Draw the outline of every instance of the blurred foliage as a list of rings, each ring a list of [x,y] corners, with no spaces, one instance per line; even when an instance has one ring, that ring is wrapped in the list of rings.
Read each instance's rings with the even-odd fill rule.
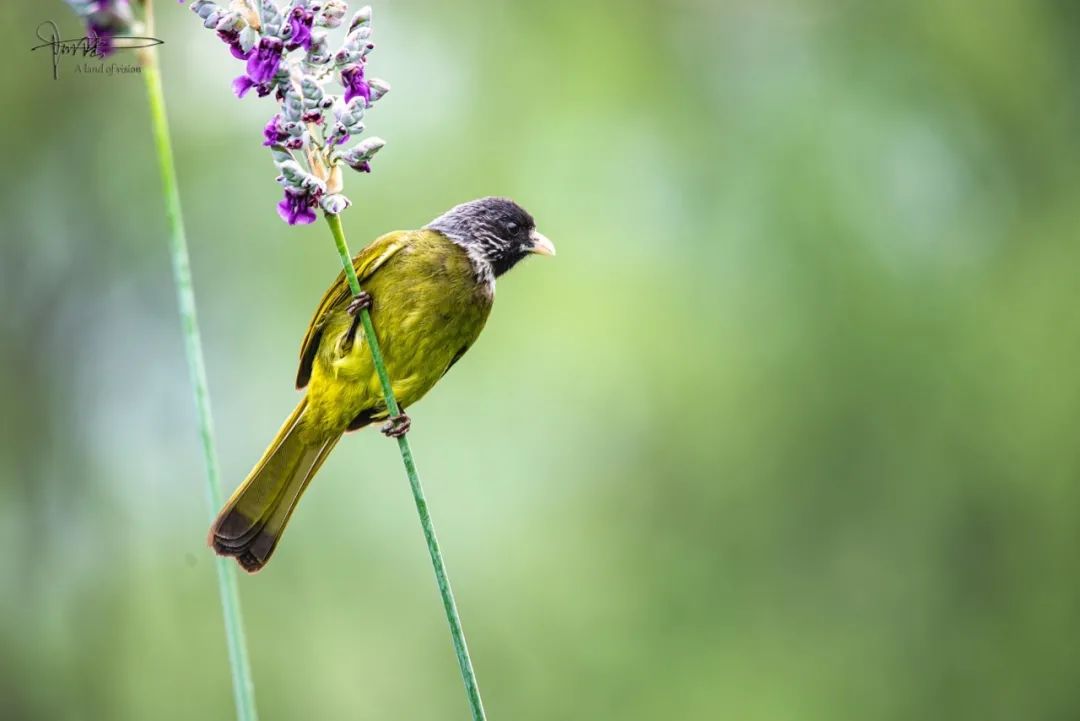
[[[345,224],[353,246],[392,228],[417,227],[454,203],[485,194],[509,194],[531,210],[560,250],[556,261],[531,261],[500,282],[499,301],[481,342],[414,414],[414,442],[492,719],[536,719],[1065,719],[1080,715],[1076,550],[1080,534],[1080,332],[1077,315],[1080,15],[1074,2],[677,1],[500,3],[378,3],[372,72],[395,86],[368,123],[388,143],[371,176],[351,177]],[[48,59],[28,52],[38,22],[54,18],[68,36],[79,28],[59,1],[7,7],[5,148],[0,255],[0,421],[0,716],[15,719],[229,719],[231,699],[190,398],[167,263],[162,212],[141,84],[136,77],[49,76]],[[306,498],[272,566],[241,583],[262,718],[459,719],[466,707],[418,525],[394,445],[365,432],[343,442]],[[276,216],[273,169],[259,141],[271,101],[235,102],[228,87],[240,65],[177,3],[159,2],[159,33],[225,477],[238,483],[297,399],[291,385],[299,340],[337,261],[324,225],[289,230]]]

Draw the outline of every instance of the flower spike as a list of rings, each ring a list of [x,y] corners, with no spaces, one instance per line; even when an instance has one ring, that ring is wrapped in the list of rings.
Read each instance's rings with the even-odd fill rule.
[[[235,0],[226,8],[210,0],[194,0],[190,7],[208,29],[213,29],[235,58],[245,61],[245,71],[232,82],[233,93],[241,99],[254,90],[260,98],[273,94],[280,107],[264,126],[262,144],[271,149],[286,196],[277,205],[278,216],[291,225],[312,223],[317,206],[334,216],[352,204],[341,192],[341,165],[369,174],[372,158],[385,142],[372,137],[350,148],[344,147],[365,130],[363,119],[367,110],[390,90],[387,82],[366,76],[366,59],[373,49],[370,6],[361,8],[352,17],[342,46],[332,52],[325,29],[340,27],[349,7],[341,0],[287,0],[281,7],[273,0]],[[340,82],[340,91],[328,87],[335,78]],[[252,11],[258,1],[260,14]]]

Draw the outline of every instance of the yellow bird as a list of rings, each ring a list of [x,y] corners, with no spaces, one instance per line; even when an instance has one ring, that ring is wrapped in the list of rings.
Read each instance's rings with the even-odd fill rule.
[[[379,238],[355,256],[353,264],[364,292],[353,299],[342,271],[322,298],[302,343],[296,387],[308,390],[256,465],[223,508],[210,528],[209,543],[218,554],[233,556],[247,572],[259,571],[268,562],[300,497],[343,433],[389,417],[359,317],[361,307],[369,310],[396,398],[403,410],[421,399],[474,343],[486,321],[495,295],[495,280],[529,254],[555,255],[553,244],[536,230],[532,216],[511,200],[486,197],[454,207],[420,230],[391,232]],[[381,429],[394,438],[408,431],[410,420],[403,414]]]

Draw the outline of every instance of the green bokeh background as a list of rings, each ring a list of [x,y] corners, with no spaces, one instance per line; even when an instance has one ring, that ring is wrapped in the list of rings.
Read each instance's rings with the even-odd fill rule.
[[[491,719],[504,721],[1068,719],[1080,717],[1080,489],[1080,310],[1079,5],[1046,0],[866,2],[772,1],[377,2],[371,71],[395,88],[368,118],[369,131],[388,140],[372,175],[349,177],[345,226],[355,249],[383,231],[420,226],[451,205],[480,195],[509,194],[531,210],[560,256],[530,261],[500,282],[497,305],[481,341],[414,413],[414,442]],[[38,22],[53,18],[67,37],[81,32],[62,2],[5,4],[0,365],[0,717],[24,720],[230,719],[233,705],[212,559],[204,541],[208,517],[142,85],[137,77],[78,76],[69,60],[53,82],[47,58],[29,52]],[[465,700],[397,448],[372,432],[342,442],[311,489],[268,571],[239,579],[262,719],[465,719]],[[238,484],[298,398],[292,386],[299,340],[337,261],[325,224],[288,229],[273,212],[279,191],[260,134],[273,102],[232,98],[228,83],[241,67],[183,6],[160,0],[158,31],[226,486]]]

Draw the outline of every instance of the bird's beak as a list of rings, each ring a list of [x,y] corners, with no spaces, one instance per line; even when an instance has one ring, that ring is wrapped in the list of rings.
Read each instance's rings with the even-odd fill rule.
[[[552,242],[545,236],[534,229],[530,233],[530,239],[532,242],[531,252],[536,254],[552,256],[556,256],[556,249]]]

